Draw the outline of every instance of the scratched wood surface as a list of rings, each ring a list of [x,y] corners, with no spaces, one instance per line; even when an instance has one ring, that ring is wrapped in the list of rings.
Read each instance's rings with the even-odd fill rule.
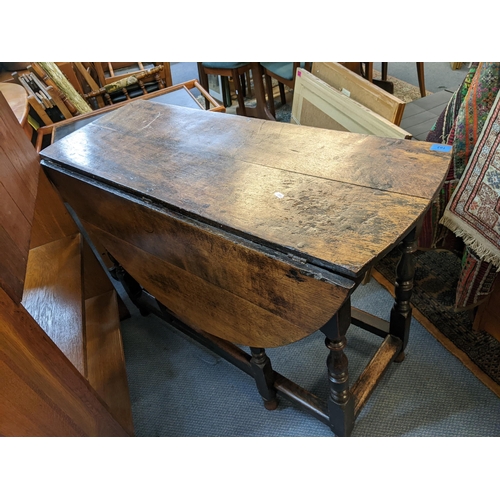
[[[348,276],[359,277],[370,262],[395,242],[425,210],[441,185],[448,166],[450,154],[431,151],[429,143],[398,140],[316,129],[223,114],[215,114],[143,101],[132,103],[92,123],[42,151],[41,156],[140,196],[284,252],[291,252],[325,268],[338,271]]]
[[[282,255],[273,255],[271,251],[234,236],[227,238],[224,232],[202,223],[193,221],[167,210],[154,209],[138,200],[109,191],[55,171],[49,171],[51,178],[65,199],[69,201],[88,231],[121,263],[130,274],[179,318],[194,328],[240,344],[267,347],[282,345],[301,339],[324,325],[341,305],[354,285],[351,281],[294,261]]]

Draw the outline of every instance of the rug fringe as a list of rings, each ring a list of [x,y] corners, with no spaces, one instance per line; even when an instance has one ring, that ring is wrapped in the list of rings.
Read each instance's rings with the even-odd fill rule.
[[[456,222],[451,217],[444,215],[440,220],[440,224],[444,225],[449,229],[457,236],[463,239],[464,243],[474,251],[479,258],[491,264],[497,268],[495,272],[500,272],[500,255],[496,252],[495,252],[481,244],[478,240],[460,228]]]

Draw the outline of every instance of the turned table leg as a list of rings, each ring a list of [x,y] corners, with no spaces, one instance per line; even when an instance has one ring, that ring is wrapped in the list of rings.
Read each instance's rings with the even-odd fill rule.
[[[264,402],[265,409],[272,410],[277,408],[276,390],[274,388],[275,373],[271,366],[271,362],[264,348],[250,348],[252,356],[250,362],[254,378],[259,392]]]
[[[404,350],[408,342],[410,326],[412,315],[412,308],[410,303],[413,287],[413,282],[415,271],[415,253],[417,249],[417,238],[418,228],[414,228],[403,240],[401,244],[402,251],[402,255],[396,270],[395,291],[395,301],[391,311],[389,333],[402,340],[402,351],[394,361],[401,362],[404,358]]]
[[[350,300],[349,298],[335,315],[321,330],[326,336],[325,343],[330,352],[327,359],[327,365],[329,381],[328,414],[329,412],[330,427],[336,436],[350,436],[354,425],[354,399],[349,390],[348,369],[348,359],[344,352],[346,345],[346,333],[350,324],[351,309]]]

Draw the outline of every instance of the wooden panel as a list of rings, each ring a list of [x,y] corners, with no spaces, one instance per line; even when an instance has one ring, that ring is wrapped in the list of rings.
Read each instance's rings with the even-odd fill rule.
[[[483,303],[478,307],[474,321],[473,327],[475,331],[482,330],[486,330],[491,335],[500,341],[500,278],[497,277],[493,291],[484,303]]]
[[[88,376],[89,382],[108,406],[111,413],[117,420],[129,433],[133,433],[133,426],[130,400],[118,314],[118,306],[116,292],[113,290],[85,300],[86,337]]]
[[[95,256],[88,242],[83,239],[83,254],[82,252],[83,262],[84,296],[84,300],[112,291],[114,288],[108,276]]]
[[[293,121],[299,125],[317,126],[312,112],[308,116],[302,117],[303,100],[307,101],[330,117],[342,127],[351,132],[363,134],[371,134],[381,137],[388,137],[404,139],[412,138],[410,134],[371,110],[348,97],[326,83],[305,70],[299,69],[296,76],[292,112]]]
[[[0,435],[7,436],[126,436],[127,432],[116,422],[88,384],[22,306],[15,304],[0,287],[0,381]]]
[[[197,331],[203,331],[237,344],[259,347],[278,347],[301,339],[309,335],[325,324],[336,311],[331,309],[326,315],[316,318],[316,325],[307,330],[290,322],[247,300],[231,293],[156,257],[115,237],[101,231],[94,227],[95,232],[109,251],[120,261],[128,272],[180,320]],[[307,312],[307,309],[296,309],[290,311],[290,317]],[[315,303],[316,297],[311,299],[311,304]]]
[[[350,98],[366,107],[396,125],[400,125],[405,107],[405,102],[393,95],[378,87],[364,78],[336,62],[315,62],[312,66],[312,74],[339,91],[344,90],[348,92]]]
[[[0,93],[0,240],[0,284],[14,301],[21,302],[24,278],[26,269],[32,223],[35,205],[35,199],[40,168],[37,154],[22,129],[2,94]]]
[[[51,184],[42,169],[40,171],[39,184],[35,208],[35,213],[32,230],[30,248],[34,248],[67,236],[78,234],[78,228],[64,205],[59,195]]]
[[[22,303],[35,320],[80,372],[85,376],[86,372],[83,315],[82,280],[81,245],[81,236],[78,234],[35,248],[30,251]]]
[[[181,211],[257,241],[264,241],[286,252],[291,248],[308,260],[339,264],[349,274],[355,274],[403,233],[427,207],[446,171],[450,153],[435,153],[429,150],[429,144],[384,139],[269,122],[215,113],[207,120],[204,112],[143,102],[136,102],[78,131],[44,150],[43,156],[53,158],[87,174]],[[359,250],[355,255],[351,250],[354,246]]]

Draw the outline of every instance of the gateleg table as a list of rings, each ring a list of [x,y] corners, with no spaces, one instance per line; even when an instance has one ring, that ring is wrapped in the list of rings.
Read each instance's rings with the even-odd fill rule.
[[[288,398],[331,427],[336,436],[350,435],[357,415],[392,361],[402,361],[409,334],[416,239],[420,221],[443,183],[451,154],[428,143],[375,137],[182,108],[145,101],[128,104],[69,135],[41,152],[42,165],[66,202],[70,204],[93,239],[106,248],[115,264],[114,272],[142,312],[153,311],[254,377],[267,409],[276,408],[278,395]],[[325,402],[275,371],[265,349],[293,343],[319,330],[325,335],[329,397]],[[394,305],[388,322],[351,307],[350,297],[372,265],[397,245],[402,244],[402,258],[397,270]],[[382,338],[378,351],[354,384],[349,383],[345,336],[351,322]],[[250,346],[250,355],[236,345]]]

